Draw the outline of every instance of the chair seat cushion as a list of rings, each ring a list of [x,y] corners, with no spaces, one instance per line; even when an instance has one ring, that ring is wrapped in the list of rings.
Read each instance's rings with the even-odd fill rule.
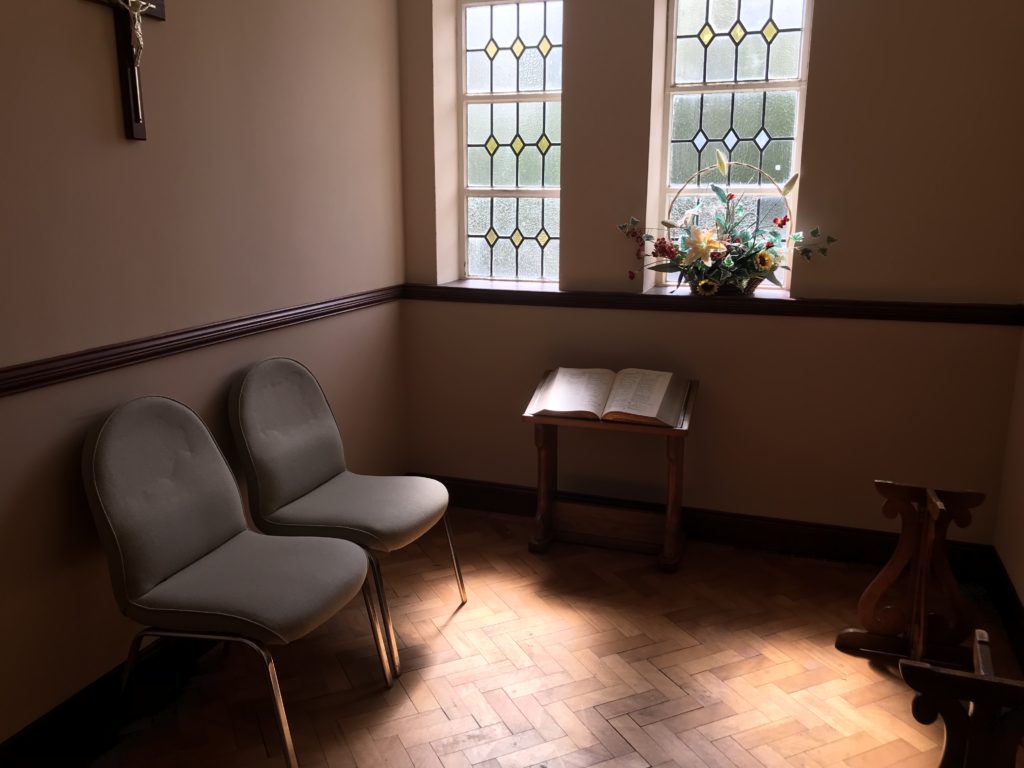
[[[270,533],[315,536],[331,536],[346,539],[372,550],[385,552],[397,550],[415,541],[441,519],[448,506],[448,491],[440,482],[427,478],[407,476],[369,476],[346,471],[263,519],[261,526]]]
[[[233,634],[274,644],[287,643],[303,636],[330,618],[359,592],[366,577],[368,559],[361,548],[346,541],[324,538],[274,537],[246,530],[132,601],[126,613],[135,620],[158,628],[188,632]]]

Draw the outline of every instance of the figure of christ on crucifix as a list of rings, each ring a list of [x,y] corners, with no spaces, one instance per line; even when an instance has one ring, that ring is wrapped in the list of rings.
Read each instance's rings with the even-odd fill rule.
[[[147,137],[142,97],[140,70],[144,45],[143,28],[143,16],[163,21],[166,17],[164,0],[93,0],[112,7],[113,11],[126,138],[144,141]]]

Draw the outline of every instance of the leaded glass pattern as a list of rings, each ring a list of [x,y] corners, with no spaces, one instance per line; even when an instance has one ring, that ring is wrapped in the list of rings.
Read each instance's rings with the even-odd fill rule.
[[[793,166],[799,91],[772,90],[681,94],[672,95],[670,126],[669,185],[681,185],[700,169],[715,165],[716,150],[722,151],[730,160],[742,162],[761,168],[781,183],[791,177]],[[704,186],[714,183],[770,185],[769,181],[753,171],[742,167],[730,167],[729,178],[725,179],[717,169],[706,171],[693,183]]]
[[[467,277],[489,277],[537,280],[556,280],[558,275],[560,199],[556,198],[468,197],[467,202],[467,222],[468,244]]]
[[[697,210],[690,223],[692,226],[707,227],[714,226],[716,215],[724,215],[726,206],[713,196],[688,196],[680,195],[672,205],[669,219],[679,222],[687,212]],[[780,196],[758,196],[750,195],[743,199],[744,215],[739,218],[740,225],[745,228],[754,226],[763,227],[771,226],[773,218],[780,218],[788,213],[785,202]],[[676,243],[681,233],[680,229],[671,229],[668,236]],[[666,201],[666,207],[672,201],[670,196]]]
[[[467,105],[467,182],[470,187],[558,187],[560,183],[561,139],[561,104],[557,102],[526,102],[522,103],[475,103]]]
[[[804,28],[804,0],[677,0],[674,80],[676,84],[785,80],[799,78]]]
[[[465,5],[463,20],[462,50],[464,90],[462,94],[466,277],[528,280],[558,280],[561,149],[562,3],[546,0]]]
[[[465,77],[467,93],[511,93],[561,90],[562,70],[562,2],[521,2],[467,7],[465,13]]]

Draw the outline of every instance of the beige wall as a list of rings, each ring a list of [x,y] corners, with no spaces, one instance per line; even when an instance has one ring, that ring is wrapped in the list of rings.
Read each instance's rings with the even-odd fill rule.
[[[0,3],[0,93],[4,94],[0,139],[4,159],[0,190],[0,328],[8,329],[0,346],[0,366],[402,282],[402,247],[396,2],[305,0],[297,13],[293,3],[265,0],[169,3],[167,22],[146,22],[143,79],[149,142],[129,142],[123,136],[111,11],[88,1]]]
[[[1008,423],[1008,434],[1006,444],[1002,491],[994,540],[998,552],[1016,588],[1018,595],[1024,595],[1024,334],[1022,334],[1017,361],[1014,395]]]
[[[1004,438],[1020,334],[1017,329],[924,324],[407,302],[403,315],[403,334],[413,374],[411,469],[521,485],[536,483],[536,461],[531,429],[519,419],[543,370],[558,366],[621,368],[631,366],[678,371],[701,382],[685,463],[684,504],[724,511],[865,528],[894,529],[881,515],[872,479],[890,479],[950,488],[977,488],[990,494],[971,527],[953,536],[973,541],[991,542],[999,496]],[[565,489],[629,498],[663,499],[664,450],[657,439],[562,429],[560,437],[561,480]]]
[[[398,283],[403,279],[396,1],[362,0],[169,2],[167,23],[147,22],[143,78],[150,140],[141,144],[123,139],[111,12],[89,1],[0,3],[0,145],[3,149],[0,197],[0,366]],[[4,638],[0,660],[0,742],[122,661],[133,626],[118,615],[97,541],[80,489],[78,454],[85,429],[117,404],[140,394],[163,393],[196,407],[228,449],[224,404],[228,377],[257,359],[277,353],[301,358],[320,376],[343,428],[348,457],[355,470],[404,472],[398,302],[0,399],[0,580]]]

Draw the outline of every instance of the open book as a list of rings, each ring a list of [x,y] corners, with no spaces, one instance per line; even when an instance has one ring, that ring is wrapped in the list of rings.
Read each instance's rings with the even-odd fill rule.
[[[527,415],[542,415],[624,422],[676,428],[690,383],[672,373],[630,368],[616,372],[606,369],[557,368],[538,388],[527,410]]]

